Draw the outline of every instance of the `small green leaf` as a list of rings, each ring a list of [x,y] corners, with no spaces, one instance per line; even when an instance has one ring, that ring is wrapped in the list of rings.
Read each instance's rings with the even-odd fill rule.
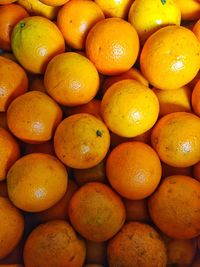
[[[162,5],[165,5],[167,0],[161,0]]]

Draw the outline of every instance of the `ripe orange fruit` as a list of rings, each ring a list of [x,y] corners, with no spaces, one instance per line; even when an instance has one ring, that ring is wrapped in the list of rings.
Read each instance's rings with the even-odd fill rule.
[[[153,193],[157,187],[160,181],[161,177],[161,164],[159,159],[155,151],[149,146],[141,142],[125,142],[114,148],[109,155],[106,164],[106,173],[109,181],[113,188],[121,195],[126,198],[134,200],[143,199]]]
[[[69,204],[69,214],[70,220],[74,228],[84,237],[89,240],[96,242],[100,242],[108,240],[112,237],[117,233],[124,223],[125,219],[125,209],[122,201],[118,195],[109,187],[107,185],[100,183],[95,182],[91,183],[88,183],[80,188],[75,193],[72,197]]]
[[[88,33],[91,28],[100,20],[104,19],[104,15],[102,11],[97,4],[92,1],[79,0],[75,1],[70,1],[61,8],[58,14],[57,20],[57,24],[63,35],[68,45],[73,48],[82,50],[85,46],[85,41]]]
[[[58,202],[53,206],[48,209],[43,211],[39,213],[37,213],[38,220],[41,222],[47,222],[51,220],[68,220],[68,208],[69,202],[74,193],[77,191],[78,187],[74,181],[70,179],[68,181],[67,190],[66,192],[59,202]]]
[[[200,162],[196,163],[193,167],[193,177],[199,181],[200,183]]]
[[[178,167],[188,167],[200,161],[200,118],[195,115],[191,113],[183,112],[177,112],[166,115],[159,120],[152,131],[151,139],[153,148],[154,148],[163,162],[171,166]]]
[[[12,165],[20,156],[20,150],[19,146],[17,142],[10,133],[6,130],[0,127],[0,149],[1,153],[0,162],[0,181],[6,179],[6,176],[9,169]]]
[[[64,195],[66,191],[67,187],[68,177],[66,169],[62,163],[57,159],[51,155],[39,153],[34,153],[25,156],[16,161],[12,166],[9,171],[7,177],[8,195],[12,202],[19,208],[26,211],[33,212],[37,212],[42,211],[51,207],[59,201]]]
[[[52,142],[50,141],[46,141],[48,142],[44,142],[40,144],[26,144],[25,147],[25,152],[26,154],[37,153],[44,153],[52,155],[55,155],[54,147]]]
[[[105,242],[94,242],[89,240],[85,240],[86,244],[86,262],[89,264],[95,263],[100,265],[101,264],[105,264],[106,260],[106,253],[107,243]]]
[[[148,81],[145,78],[140,72],[140,71],[135,68],[131,68],[131,69],[119,75],[118,75],[107,77],[103,85],[103,91],[102,89],[103,94],[105,93],[110,86],[119,81],[127,79],[131,79],[135,80],[148,87],[149,85]]]
[[[6,257],[15,247],[18,243],[22,237],[22,236],[24,229],[24,219],[21,212],[6,198],[2,197],[0,197],[0,219],[1,217],[0,224],[0,238],[1,242],[0,259],[2,259]]]
[[[167,266],[174,266],[172,265],[181,266],[191,266],[192,263],[194,259],[196,252],[196,244],[195,239],[182,240],[176,239],[171,239],[167,237],[165,242],[167,250]]]
[[[150,218],[148,212],[147,203],[146,199],[136,200],[123,199],[124,204],[126,209],[126,221],[132,221],[145,222],[149,222],[150,220]]]
[[[47,141],[51,139],[55,130],[57,126],[60,122],[62,118],[62,113],[61,109],[54,100],[44,93],[37,91],[32,91],[20,96],[13,101],[10,105],[7,112],[7,120],[8,126],[12,133],[20,139],[28,143],[39,143]]]
[[[136,60],[138,55],[139,49],[139,39],[136,31],[131,25],[131,24],[124,20],[119,18],[109,18],[100,21],[90,30],[86,40],[86,53],[88,58],[93,62],[100,73],[107,75],[114,75],[119,74],[128,70],[132,67]]]
[[[18,5],[14,4],[11,4],[9,5],[0,6],[0,48],[4,50],[11,50],[11,42],[10,37],[13,27],[22,19],[29,16],[26,10],[22,7]]]
[[[192,31],[184,27],[180,26],[167,26],[157,31],[149,37],[145,43],[141,53],[140,60],[141,70],[143,74],[153,86],[159,89],[168,90],[180,88],[190,82],[195,76],[199,70],[200,63],[200,44]]]
[[[25,72],[21,66],[9,59],[0,56],[0,78],[1,76],[0,83],[0,111],[6,111],[9,105],[17,96],[21,95],[27,91],[28,87],[28,80],[27,76]]]
[[[126,18],[128,14],[129,9],[133,1],[133,0],[98,0],[94,0],[102,10],[104,13],[106,17],[117,17],[121,18],[126,19]]]
[[[102,182],[102,183],[106,182],[105,162],[104,160],[103,160],[98,164],[93,167],[86,169],[73,169],[73,176],[78,185],[81,186],[89,182]]]
[[[200,101],[199,103],[200,99],[200,79],[196,84],[192,92],[192,105],[194,113],[196,113],[199,117],[200,115]]]
[[[12,49],[15,56],[21,65],[27,70],[34,73],[44,73],[47,65],[50,60],[55,56],[65,51],[65,46],[64,39],[61,33],[55,24],[49,20],[43,17],[37,16],[32,16],[22,20],[15,26],[13,32],[12,30],[11,43]]]
[[[200,213],[198,212],[200,205],[200,183],[196,180],[188,176],[174,175],[175,176],[170,176],[164,179],[161,184],[157,190],[150,198],[148,203],[150,215],[153,221],[158,228],[164,233],[169,236],[173,238],[180,239],[189,239],[198,236],[200,233]]]
[[[184,112],[191,112],[191,98],[192,92],[190,88],[186,86],[185,86],[178,89],[170,90],[162,90],[154,88],[153,87],[153,91],[156,95],[158,97],[160,109],[159,116],[161,117],[170,113],[186,111]]]
[[[84,262],[86,253],[85,244],[82,240],[78,238],[75,232],[71,226],[67,222],[60,220],[52,221],[40,225],[34,229],[28,237],[25,244],[24,251],[24,260],[25,266],[32,267],[38,266],[47,267],[82,267]]]
[[[123,80],[114,84],[108,89],[103,97],[101,105],[102,116],[106,124],[111,131],[120,136],[127,137],[134,137],[145,132],[151,128],[155,123],[157,119],[159,111],[159,103],[157,98],[155,94],[149,88],[134,80]],[[148,111],[151,110],[151,112]]]
[[[182,20],[194,20],[199,19],[200,15],[200,8],[199,1],[197,0],[176,0],[177,4],[178,4],[181,11],[181,16]]]
[[[194,33],[199,41],[200,41],[200,18],[195,24],[192,30],[193,30]]]
[[[126,223],[120,231],[114,238],[109,241],[107,250],[108,258],[108,262],[110,267],[120,266],[133,267],[131,266],[153,267],[158,266],[162,267],[166,266],[167,259],[165,246],[160,236],[154,228],[146,224],[141,223],[137,222],[130,222]]]
[[[97,92],[99,88],[99,76],[97,71],[95,67],[86,57],[74,52],[66,52],[68,53],[63,53],[53,58],[48,65],[45,73],[44,80],[45,87],[49,95],[54,99],[60,104],[68,106],[74,106],[83,104],[87,103],[93,99]]]
[[[34,15],[45,17],[51,20],[54,20],[57,16],[59,9],[58,7],[53,7],[49,5],[46,5],[39,0],[18,0],[18,2],[17,3],[23,7],[33,16],[36,16]]]
[[[140,38],[141,43],[143,44],[149,36],[159,29],[166,26],[171,25],[180,25],[181,19],[181,14],[180,9],[178,5],[175,0],[167,1],[155,0],[151,1],[145,0],[135,0],[131,6],[129,13],[128,20],[133,26],[136,30]]]
[[[51,6],[61,6],[67,3],[69,0],[40,0],[43,4]]]
[[[57,129],[55,133],[54,140],[54,146],[56,154],[60,160],[70,167],[80,169],[84,169],[92,167],[96,165],[102,161],[106,155],[108,151],[110,144],[110,137],[108,129],[102,121],[91,115],[86,113],[81,113],[70,116],[61,122]]]

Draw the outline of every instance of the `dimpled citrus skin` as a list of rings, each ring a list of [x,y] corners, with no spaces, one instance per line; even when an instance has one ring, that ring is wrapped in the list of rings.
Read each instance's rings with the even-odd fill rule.
[[[157,119],[159,111],[159,103],[157,98],[155,94],[147,87],[136,81],[132,80],[122,80],[112,85],[106,92],[103,97],[101,105],[102,116],[106,124],[111,131],[120,136],[127,137],[134,137],[143,133],[150,129],[153,126]]]
[[[46,5],[53,6],[61,6],[67,3],[69,0],[39,0]]]
[[[56,55],[61,53],[65,51],[65,46],[64,39],[61,33],[55,24],[49,20],[43,17],[37,16],[32,16],[22,20],[15,26],[13,32],[12,30],[11,43],[12,49],[15,56],[21,65],[27,70],[31,72],[40,74],[44,72],[49,61]]]
[[[139,49],[139,39],[136,30],[126,21],[119,18],[109,18],[100,21],[90,30],[86,40],[86,52],[87,56],[95,65],[98,71],[103,74],[108,75],[114,75],[119,74],[128,70],[132,67],[136,60],[138,55]]]
[[[163,180],[156,192],[149,198],[148,204],[150,215],[153,221],[158,228],[164,233],[170,237],[178,239],[190,239],[199,235],[200,233],[199,224],[200,226],[200,214],[199,210],[200,204],[200,183],[192,177],[179,175],[174,175],[163,179]]]
[[[45,210],[51,207],[63,197],[67,189],[68,179],[68,175],[65,167],[58,159],[53,156],[47,154],[41,153],[34,153],[25,156],[16,161],[12,166],[9,171],[7,175],[7,179],[8,193],[9,197],[14,204],[19,208],[26,211],[31,212],[37,212]]]
[[[140,56],[140,62],[141,70],[143,74],[155,88],[166,90],[177,89],[185,85],[191,81],[195,76],[199,70],[200,64],[200,44],[197,39],[193,32],[186,28],[181,26],[167,26],[157,31],[149,37],[145,43]]]
[[[80,169],[84,169],[92,167],[96,165],[101,162],[106,155],[108,151],[110,144],[110,137],[109,132],[107,128],[103,122],[92,115],[84,113],[79,114],[71,115],[60,123],[55,133],[54,140],[54,146],[56,154],[60,160],[70,167]]]
[[[200,118],[192,113],[182,112],[177,112],[166,115],[159,120],[155,126],[152,131],[151,140],[153,148],[155,149],[159,156],[162,161],[167,164],[176,167],[187,167],[191,166],[196,163],[200,160]]]

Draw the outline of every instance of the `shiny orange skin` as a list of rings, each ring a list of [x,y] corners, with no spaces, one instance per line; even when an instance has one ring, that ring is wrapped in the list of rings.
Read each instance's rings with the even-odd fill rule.
[[[15,161],[19,159],[20,155],[20,148],[17,142],[11,134],[6,130],[0,127],[0,149],[1,153],[0,162],[0,181],[6,179],[6,176],[9,169],[13,164]]]
[[[8,109],[7,114],[7,120],[8,126],[12,133],[20,139],[28,143],[39,143],[47,141],[51,139],[55,130],[57,126],[62,120],[62,110],[54,100],[44,93],[37,91],[31,91],[15,99],[11,104]]]
[[[150,218],[148,212],[147,201],[146,199],[136,200],[123,199],[124,204],[126,209],[126,221],[135,221],[142,222],[146,223],[150,221]]]
[[[143,47],[140,57],[140,64],[142,73],[146,77],[150,84],[159,89],[166,90],[170,90],[179,88],[185,85],[191,81],[195,76],[199,70],[200,64],[200,44],[192,31],[184,27],[180,26],[167,26],[157,31],[148,38]]]
[[[106,254],[107,242],[94,242],[89,240],[85,240],[86,244],[86,260],[87,264],[90,264],[95,263],[101,265],[105,264],[106,260]]]
[[[103,97],[101,104],[101,110],[102,116],[106,124],[111,131],[116,134],[123,137],[134,137],[144,133],[151,128],[155,123],[158,117],[159,109],[159,103],[157,98],[155,94],[149,88],[138,82],[134,80],[123,80],[113,84],[106,92]],[[148,111],[151,110],[151,113]]]
[[[109,18],[100,21],[90,30],[86,40],[86,52],[87,56],[95,65],[99,72],[105,75],[116,75],[128,71],[132,67],[136,60],[139,52],[139,39],[136,31],[131,25],[131,24],[124,20],[119,18]]]
[[[27,91],[28,87],[28,79],[26,74],[23,68],[18,64],[9,59],[0,56],[0,78],[1,76],[0,85],[0,111],[2,112],[6,111],[9,105],[16,97],[21,95],[25,93]]]
[[[87,103],[93,99],[97,92],[99,88],[99,76],[97,71],[93,63],[88,59],[86,57],[74,52],[61,53],[63,54],[58,55],[51,60],[47,67],[44,78],[44,84],[48,94],[56,101],[60,104],[65,106],[75,106]]]
[[[157,190],[149,199],[148,205],[151,218],[157,227],[164,233],[170,237],[177,239],[190,239],[199,235],[200,233],[199,225],[200,223],[200,213],[196,211],[199,209],[200,203],[200,183],[196,180],[188,176],[174,175],[175,176],[170,176],[164,179]]]
[[[199,0],[176,0],[176,1],[180,8],[181,12],[181,18],[184,22],[184,20],[188,21],[193,20],[191,21],[199,19],[200,15],[200,9]]]
[[[193,167],[193,177],[199,181],[200,183],[200,162],[196,163]]]
[[[62,7],[59,11],[57,18],[57,24],[63,35],[65,39],[67,44],[74,49],[83,50],[85,46],[85,42],[87,35],[89,31],[96,23],[104,18],[103,12],[97,4],[92,1],[79,0],[75,1],[70,1]]]
[[[54,147],[52,141],[46,141],[48,142],[44,142],[40,144],[26,144],[25,147],[25,152],[26,154],[37,153],[44,153],[52,155],[55,155]]]
[[[166,115],[159,120],[156,124],[152,131],[151,140],[153,148],[155,149],[159,156],[162,161],[167,164],[174,167],[188,167],[193,165],[200,160],[200,118],[192,113],[182,112],[174,112]]]
[[[33,16],[21,20],[17,23],[12,32],[11,39],[11,44],[12,50],[15,56],[19,62],[24,68],[30,72],[38,74],[42,74],[45,72],[48,62],[55,56],[65,51],[65,46],[64,39],[61,33],[55,24],[48,19],[40,16]],[[54,42],[51,41],[54,40]]]
[[[108,258],[108,262],[110,267],[120,266],[133,267],[131,266],[153,267],[158,266],[162,267],[166,266],[167,258],[165,245],[157,231],[152,227],[146,224],[141,223],[137,222],[127,222],[123,227],[117,234],[114,238],[109,241],[107,250]]]
[[[86,251],[85,244],[82,240],[78,238],[73,228],[67,222],[60,220],[54,220],[40,225],[34,229],[28,237],[25,244],[24,251],[24,260],[25,266],[32,267],[38,266],[47,267],[82,267],[84,262]]]
[[[191,101],[192,99],[192,104],[193,110],[196,115],[200,116],[200,79],[196,84],[192,92],[192,96]]]
[[[32,212],[38,212],[42,211],[51,207],[59,201],[64,195],[67,189],[68,175],[66,169],[62,163],[58,159],[53,156],[47,154],[39,153],[34,153],[25,156],[21,158],[13,164],[8,173],[7,178],[8,193],[9,197],[14,204],[19,208],[25,211]]]
[[[114,236],[120,229],[124,223],[125,219],[125,208],[121,199],[110,187],[102,183],[92,182],[84,185],[85,186],[80,187],[72,197],[69,204],[69,214],[70,220],[73,226],[82,236],[91,241],[98,242],[102,242],[107,240]]]
[[[67,190],[65,194],[60,201],[50,208],[39,213],[37,213],[38,220],[43,223],[52,220],[67,220],[69,219],[68,214],[68,210],[69,202],[74,193],[77,191],[78,187],[76,183],[73,180],[69,179],[68,182]]]
[[[200,41],[200,18],[195,24],[192,30],[196,36],[199,41]]]
[[[0,234],[1,244],[0,259],[2,259],[6,257],[15,247],[18,243],[22,237],[22,236],[24,229],[24,219],[22,214],[7,198],[1,197],[0,198],[0,219],[1,217],[0,224]]]
[[[9,4],[11,5],[0,6],[0,48],[7,51],[11,50],[11,42],[10,37],[13,27],[22,19],[29,16],[29,15],[26,10],[22,7],[18,5],[14,4]]]
[[[107,159],[106,166],[106,171],[107,177],[111,185],[118,193],[124,197],[129,199],[136,200],[143,199],[153,193],[157,187],[160,181],[161,177],[161,164],[159,159],[157,155],[153,149],[148,145],[141,142],[126,142],[119,145],[112,150]]]
[[[54,146],[57,157],[65,164],[70,167],[80,169],[84,169],[93,167],[102,161],[106,155],[108,151],[110,144],[110,137],[108,129],[102,121],[91,115],[86,113],[81,113],[79,114],[71,115],[60,123],[56,130],[54,137]]]
[[[67,3],[69,0],[41,0],[39,1],[45,4],[45,5],[54,6],[61,6]]]

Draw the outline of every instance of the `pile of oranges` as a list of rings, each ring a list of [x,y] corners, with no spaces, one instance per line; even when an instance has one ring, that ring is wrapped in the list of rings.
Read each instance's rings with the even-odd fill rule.
[[[0,267],[173,267],[200,267],[200,0],[0,0]]]

